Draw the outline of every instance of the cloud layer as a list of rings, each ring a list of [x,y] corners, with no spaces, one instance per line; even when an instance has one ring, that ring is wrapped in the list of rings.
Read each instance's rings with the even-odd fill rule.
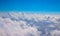
[[[25,13],[17,12],[19,13],[13,12],[9,13],[0,13],[0,36],[60,36],[60,16],[58,15],[47,15],[35,14],[37,13],[33,14],[29,13]],[[58,33],[58,34],[57,35],[57,33]]]

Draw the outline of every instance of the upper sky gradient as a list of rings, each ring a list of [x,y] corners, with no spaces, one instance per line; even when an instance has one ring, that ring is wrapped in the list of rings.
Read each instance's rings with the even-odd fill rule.
[[[54,12],[59,13],[60,11],[60,0],[0,0],[0,11],[34,11],[47,12]]]

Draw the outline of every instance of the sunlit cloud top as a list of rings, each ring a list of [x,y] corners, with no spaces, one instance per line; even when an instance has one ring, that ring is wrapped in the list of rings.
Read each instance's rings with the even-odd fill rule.
[[[45,14],[47,15],[36,14],[32,14],[28,13],[30,14],[18,12],[9,12],[7,13],[0,13],[0,36],[60,36],[60,16],[58,15],[49,15]]]

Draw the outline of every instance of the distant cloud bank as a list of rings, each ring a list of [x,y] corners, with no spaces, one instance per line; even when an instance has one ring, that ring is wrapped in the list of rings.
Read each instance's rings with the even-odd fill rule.
[[[0,13],[0,36],[60,36],[60,15],[48,15],[36,14],[37,13],[33,14],[29,13],[31,14],[27,13],[17,12],[12,12],[10,13]]]

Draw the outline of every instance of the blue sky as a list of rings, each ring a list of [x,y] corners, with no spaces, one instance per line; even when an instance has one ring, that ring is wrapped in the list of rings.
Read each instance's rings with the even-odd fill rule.
[[[46,14],[46,12],[50,13],[54,12],[52,13],[60,13],[60,0],[0,0],[0,11],[39,11],[43,13],[45,12]]]

